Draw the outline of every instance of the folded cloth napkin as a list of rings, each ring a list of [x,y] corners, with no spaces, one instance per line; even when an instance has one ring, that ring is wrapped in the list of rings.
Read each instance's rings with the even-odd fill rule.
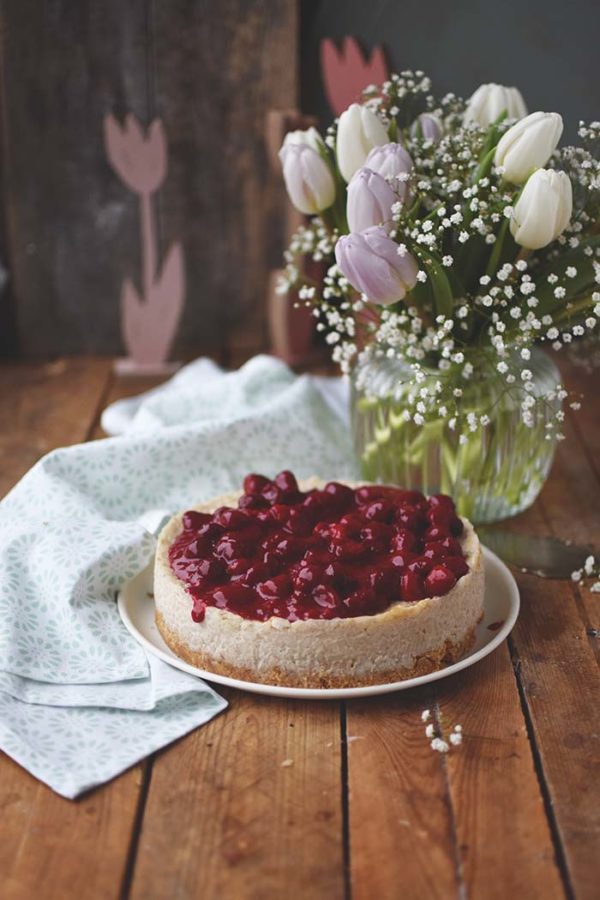
[[[225,373],[203,360],[190,365],[161,390],[141,399],[122,436],[56,450],[41,459],[0,503],[0,748],[61,795],[71,798],[111,778],[140,759],[209,720],[227,704],[203,681],[173,668],[147,654],[128,633],[120,619],[114,597],[121,586],[147,565],[154,553],[155,535],[145,527],[184,507],[238,487],[248,470],[271,474],[288,467],[301,476],[350,477],[356,474],[347,423],[343,415],[343,393],[334,383],[327,402],[311,378],[295,376],[282,362],[260,355],[234,373]]]
[[[269,379],[265,378],[264,357],[258,357],[240,371],[227,374],[210,359],[201,358],[183,367],[167,382],[142,394],[114,402],[103,411],[101,421],[102,427],[107,434],[116,435],[126,432],[152,430],[159,427],[214,418],[222,420],[236,414],[241,403],[255,411],[272,399]],[[336,417],[349,424],[349,392],[347,383],[343,378],[306,375],[299,381],[312,385],[321,395]],[[212,386],[208,403],[201,405],[197,403],[198,385]],[[271,359],[269,368],[273,377],[281,377],[282,365]]]

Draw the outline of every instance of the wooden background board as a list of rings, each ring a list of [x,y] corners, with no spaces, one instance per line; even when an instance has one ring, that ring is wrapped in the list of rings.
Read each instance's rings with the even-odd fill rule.
[[[176,897],[187,900],[281,900],[282,896],[324,900],[383,900],[467,897],[471,900],[555,899],[597,900],[600,819],[600,684],[597,661],[600,596],[580,586],[518,575],[523,608],[510,640],[479,664],[427,688],[344,704],[293,702],[226,691],[230,706],[226,713],[73,804],[59,797],[0,754],[0,878],[3,900],[155,898]],[[109,359],[70,360],[49,364],[0,366],[0,418],[7,426],[0,433],[0,495],[41,455],[58,445],[100,436],[99,413],[108,402],[153,386],[157,380],[116,378]],[[560,446],[551,476],[535,506],[505,527],[600,544],[600,478],[596,460],[600,442],[596,378],[565,364],[568,383],[588,396],[581,413],[567,415],[568,440]],[[446,732],[460,722],[464,737],[462,746],[445,757],[430,750],[420,713],[426,707]],[[239,350],[226,353],[243,362]]]
[[[286,202],[283,184],[271,178],[264,140],[266,110],[295,105],[297,85],[297,14],[294,0],[128,0],[79,0],[2,0],[0,61],[2,97],[1,120],[5,232],[0,254],[11,273],[11,304],[15,311],[19,351],[30,357],[79,352],[120,354],[119,299],[122,280],[129,275],[140,284],[138,201],[120,182],[106,161],[102,129],[103,115],[111,111],[121,118],[130,110],[146,125],[156,116],[163,118],[169,145],[170,173],[157,201],[161,255],[176,238],[184,242],[188,299],[174,353],[199,352],[225,345],[225,335],[252,310],[263,309],[269,268],[280,262],[284,228],[278,223]],[[5,327],[10,324],[6,299]]]

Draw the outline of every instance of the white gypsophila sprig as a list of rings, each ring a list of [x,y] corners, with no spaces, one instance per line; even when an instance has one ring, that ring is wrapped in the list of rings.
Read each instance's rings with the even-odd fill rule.
[[[365,90],[364,95],[366,104],[389,122],[395,122],[394,127],[406,128],[421,112],[432,109],[435,105],[435,100],[431,93],[431,80],[421,71],[405,70],[399,73],[393,73],[388,80],[380,86],[371,85]]]

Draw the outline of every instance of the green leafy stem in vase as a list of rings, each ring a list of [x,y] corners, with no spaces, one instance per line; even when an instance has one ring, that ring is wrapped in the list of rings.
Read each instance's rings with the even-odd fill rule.
[[[556,411],[549,406],[546,416],[540,416],[533,427],[524,427],[520,419],[519,409],[505,405],[489,418],[488,424],[475,430],[451,430],[446,419],[440,418],[418,425],[404,416],[404,406],[388,398],[375,398],[363,396],[357,398],[353,410],[355,442],[363,477],[368,480],[418,486],[426,493],[448,493],[456,498],[459,512],[476,522],[490,521],[508,516],[528,505],[538,493],[548,473],[552,460],[554,445],[546,440],[546,426]],[[480,407],[468,410],[479,417]]]

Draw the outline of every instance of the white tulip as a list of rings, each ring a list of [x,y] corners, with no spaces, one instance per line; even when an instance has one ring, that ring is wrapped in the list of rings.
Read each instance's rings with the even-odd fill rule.
[[[555,149],[563,130],[563,122],[561,116],[556,113],[535,112],[516,123],[503,135],[497,146],[494,161],[496,166],[501,166],[504,170],[504,178],[512,183],[521,184],[525,182],[535,169],[545,166]]]
[[[483,84],[477,89],[468,102],[464,117],[464,124],[475,123],[483,127],[489,126],[505,111],[509,119],[520,119],[527,115],[527,110],[522,96],[517,88],[490,83],[491,84]]]
[[[572,211],[572,188],[570,180],[564,172],[542,169],[538,169],[527,181],[514,208],[510,223],[510,230],[517,244],[532,250],[540,249],[552,242],[562,233],[569,223]]]
[[[316,150],[304,143],[284,143],[279,153],[283,168],[284,179],[289,196],[295,207],[301,212],[308,215],[312,215],[326,209],[332,205],[335,199],[335,183],[330,169]]]
[[[336,150],[338,164],[341,174],[348,183],[356,171],[363,165],[369,153],[373,147],[387,144],[389,140],[386,128],[379,117],[365,106],[354,103],[340,116],[338,126]]]
[[[306,130],[297,130],[288,132],[284,137],[283,146],[294,144],[306,144],[317,152],[321,152],[325,147],[324,141],[316,128],[312,127]]]

